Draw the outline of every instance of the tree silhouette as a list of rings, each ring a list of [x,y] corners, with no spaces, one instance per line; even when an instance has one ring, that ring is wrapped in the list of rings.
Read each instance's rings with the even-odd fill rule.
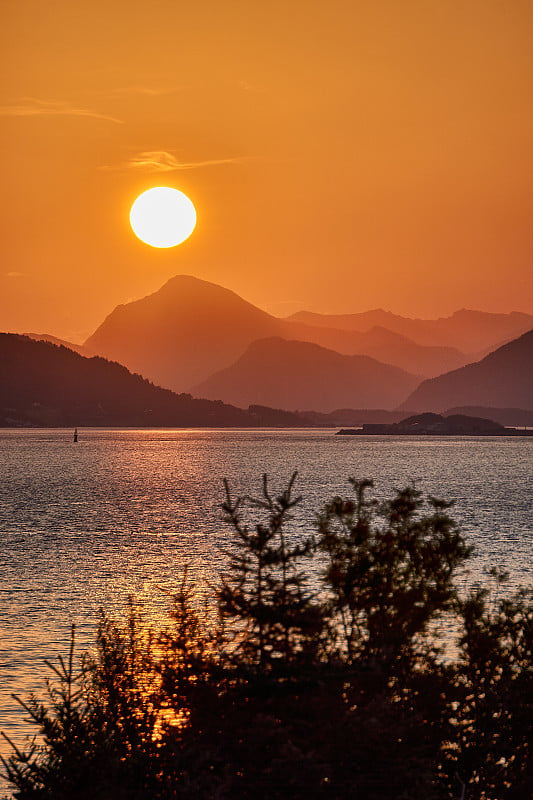
[[[361,659],[389,667],[401,664],[410,668],[416,661],[416,649],[431,620],[450,609],[456,597],[454,581],[456,571],[469,556],[471,552],[451,518],[445,512],[452,504],[429,497],[430,514],[421,515],[422,495],[411,486],[399,491],[393,499],[382,504],[366,499],[366,491],[374,486],[372,481],[350,479],[356,499],[333,498],[318,516],[319,547],[330,559],[324,578],[330,593],[330,610],[340,636],[342,650],[349,660]]]
[[[301,497],[293,497],[292,492],[297,473],[292,476],[286,489],[278,496],[273,496],[269,490],[267,476],[263,476],[263,496],[258,499],[246,497],[233,500],[226,481],[226,499],[222,507],[226,519],[235,534],[233,547],[229,552],[229,566],[218,592],[219,607],[223,618],[235,623],[232,637],[238,652],[245,661],[269,668],[311,657],[316,653],[324,622],[321,608],[314,600],[308,586],[308,579],[299,568],[302,560],[312,558],[314,551],[314,537],[306,537],[296,541],[287,541],[285,526],[291,518],[291,510],[301,501]],[[265,518],[250,528],[244,518],[246,508],[260,511]]]
[[[317,515],[318,536],[297,534],[290,526],[292,513],[300,498],[294,496],[295,473],[284,492],[272,493],[265,476],[261,498],[233,498],[227,485],[223,513],[232,533],[227,571],[210,599],[221,620],[212,624],[192,605],[186,575],[173,596],[168,625],[161,631],[151,632],[131,601],[125,624],[101,617],[94,654],[75,668],[73,631],[68,659],[47,663],[53,674],[46,700],[20,701],[40,737],[2,761],[16,800],[215,800],[359,800],[450,800],[521,800],[532,795],[533,681],[533,592],[524,590],[490,599],[484,588],[460,596],[455,585],[456,572],[472,553],[448,513],[449,503],[429,498],[426,506],[413,486],[400,490],[384,504],[368,497],[373,482],[352,480],[353,497],[334,497]],[[442,614],[454,623],[456,655],[443,659],[436,622]],[[500,585],[505,577],[494,570],[493,576]]]

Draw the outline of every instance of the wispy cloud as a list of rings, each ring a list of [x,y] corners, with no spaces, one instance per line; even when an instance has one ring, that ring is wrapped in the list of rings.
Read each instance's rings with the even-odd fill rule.
[[[26,273],[21,272],[17,271],[9,271],[11,272],[4,273],[5,277],[10,278],[16,278],[27,277]]]
[[[172,153],[165,151],[145,151],[134,156],[124,163],[114,167],[106,166],[101,169],[114,170],[132,169],[149,172],[170,172],[182,170],[187,170],[210,166],[239,163],[245,160],[245,157],[240,157],[217,159],[210,159],[195,161],[179,161]]]
[[[119,124],[122,124],[123,121],[114,117],[101,113],[92,109],[74,106],[66,102],[47,101],[34,98],[23,98],[19,104],[4,106],[0,106],[0,116],[30,117],[35,116],[67,116],[86,117],[100,119]]]

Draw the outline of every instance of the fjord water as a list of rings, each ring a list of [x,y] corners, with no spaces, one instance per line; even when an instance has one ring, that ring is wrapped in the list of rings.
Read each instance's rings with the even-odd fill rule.
[[[71,430],[0,430],[0,530],[2,538],[0,557],[0,690],[1,728],[18,742],[30,728],[23,721],[25,715],[10,697],[10,692],[41,691],[46,671],[41,661],[67,651],[70,624],[77,623],[79,649],[91,645],[100,608],[119,615],[129,594],[145,602],[150,615],[163,620],[170,594],[178,585],[186,565],[189,578],[199,590],[215,582],[225,563],[228,529],[221,520],[222,480],[226,476],[235,494],[259,494],[262,474],[267,472],[273,488],[282,490],[294,469],[299,472],[296,488],[303,497],[292,524],[295,531],[314,532],[314,514],[332,495],[349,493],[348,476],[374,478],[377,496],[387,497],[393,489],[414,481],[422,493],[455,500],[453,514],[477,552],[463,581],[482,582],[484,567],[497,566],[511,572],[513,583],[533,583],[533,525],[531,519],[531,472],[533,437],[339,437],[331,430],[130,430],[89,429],[80,431],[79,443],[73,443]]]

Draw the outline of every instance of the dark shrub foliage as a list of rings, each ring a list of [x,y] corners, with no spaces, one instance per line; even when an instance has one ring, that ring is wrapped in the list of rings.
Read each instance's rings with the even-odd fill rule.
[[[457,720],[454,743],[456,747],[447,751],[448,773],[454,769],[469,785],[468,798],[511,798],[517,800],[533,796],[533,591],[520,590],[512,596],[493,602],[491,611],[487,590],[479,588],[459,603],[459,612],[465,624],[460,642],[460,661],[453,666],[453,684],[456,692],[455,715]],[[497,580],[501,582],[502,576],[493,571]]]
[[[430,498],[426,507],[413,487],[401,490],[386,504],[367,498],[372,482],[352,480],[353,498],[333,498],[317,516],[318,537],[297,535],[286,528],[299,498],[293,496],[294,474],[285,492],[272,494],[265,476],[261,498],[233,498],[227,485],[223,513],[234,534],[226,572],[212,599],[215,623],[192,607],[185,577],[173,599],[167,629],[155,633],[148,630],[131,601],[125,625],[102,616],[94,655],[82,658],[80,670],[74,667],[74,631],[68,659],[47,666],[54,672],[46,700],[21,702],[40,737],[4,760],[4,772],[18,800],[99,800],[242,799],[423,800],[518,800],[532,795],[533,644],[533,594],[525,591],[488,602],[487,592],[479,589],[461,598],[455,587],[455,574],[471,553],[448,513],[449,504]],[[444,617],[459,631],[452,660],[444,658],[436,623]]]
[[[296,542],[288,540],[285,529],[291,510],[301,501],[300,497],[292,498],[293,485],[296,477],[294,473],[286,490],[278,497],[272,497],[268,487],[267,476],[263,476],[263,495],[261,499],[239,498],[233,501],[226,482],[226,500],[222,507],[227,521],[237,536],[229,561],[229,575],[223,576],[218,596],[219,606],[223,619],[235,622],[233,638],[240,652],[240,660],[250,664],[258,663],[263,669],[316,659],[320,636],[324,623],[323,610],[313,599],[307,585],[307,578],[298,568],[301,561],[314,555],[315,546],[312,536]],[[245,505],[264,513],[266,520],[255,524],[252,531],[242,519]]]
[[[380,505],[366,500],[365,491],[373,486],[372,482],[350,480],[355,492],[355,500],[332,499],[319,516],[320,548],[329,555],[329,564],[325,576],[331,599],[331,609],[342,637],[342,649],[349,661],[370,661],[389,668],[402,662],[410,669],[416,661],[416,637],[425,633],[429,622],[450,607],[456,596],[454,578],[457,569],[471,553],[451,519],[445,512],[451,504],[429,497],[431,513],[421,516],[422,495],[411,487],[402,490],[389,502]],[[382,518],[382,527],[376,526],[376,518]]]

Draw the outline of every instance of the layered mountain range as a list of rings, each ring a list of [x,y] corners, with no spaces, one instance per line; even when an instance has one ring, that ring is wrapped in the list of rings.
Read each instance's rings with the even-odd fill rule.
[[[277,318],[245,301],[233,292],[211,283],[187,276],[177,276],[166,283],[160,290],[145,298],[116,308],[85,343],[86,351],[118,361],[134,371],[141,373],[160,385],[179,391],[189,390],[218,370],[228,367],[242,356],[248,346],[259,339],[274,337],[312,343],[344,355],[368,355],[384,363],[399,367],[421,377],[430,377],[469,362],[470,358],[455,348],[440,346],[428,346],[410,341],[403,336],[374,326],[362,331],[343,330]]]
[[[0,424],[8,425],[75,426],[205,426],[211,424],[218,426],[249,426],[255,424],[246,412],[219,402],[193,399],[190,395],[179,395],[153,385],[141,376],[132,374],[122,365],[110,362],[100,357],[87,358],[66,347],[13,334],[0,334]]]
[[[319,417],[341,409],[372,409],[440,412],[452,406],[508,409],[520,420],[533,408],[531,373],[533,338],[533,316],[520,313],[499,314],[462,310],[446,318],[434,320],[411,319],[380,310],[344,315],[325,315],[302,312],[285,319],[274,317],[221,286],[188,276],[176,276],[150,296],[116,307],[83,345],[73,345],[46,334],[27,334],[34,339],[41,339],[76,350],[78,354],[101,357],[120,364],[158,386],[239,407],[266,406],[287,410],[310,409]]]
[[[33,426],[56,427],[72,426],[183,427],[233,427],[298,426],[309,425],[311,421],[289,412],[257,407],[246,411],[221,402],[193,398],[188,394],[177,394],[154,385],[139,375],[130,373],[123,365],[98,357],[85,357],[64,346],[45,341],[38,341],[22,335],[0,333],[0,426]]]
[[[504,314],[492,313],[462,309],[457,311],[448,317],[428,320],[403,317],[380,309],[361,313],[341,315],[327,315],[302,311],[287,318],[288,320],[317,327],[336,328],[348,331],[366,331],[375,326],[379,326],[419,344],[457,348],[461,351],[480,358],[498,346],[515,338],[533,327],[533,316],[525,313],[515,312]]]

